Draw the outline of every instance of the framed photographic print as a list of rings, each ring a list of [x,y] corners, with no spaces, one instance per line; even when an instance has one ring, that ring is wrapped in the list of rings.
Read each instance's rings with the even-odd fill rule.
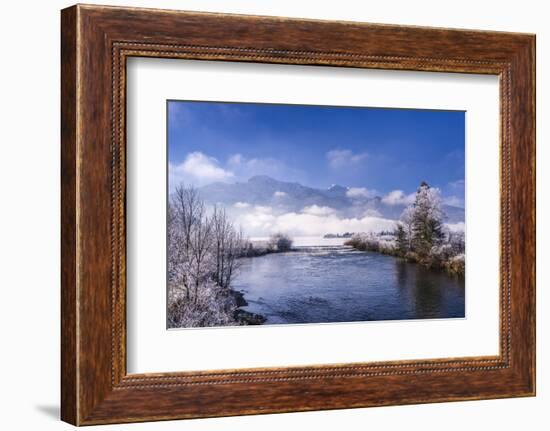
[[[527,396],[535,395],[535,39],[534,35],[80,5],[62,10],[62,420],[81,425]]]

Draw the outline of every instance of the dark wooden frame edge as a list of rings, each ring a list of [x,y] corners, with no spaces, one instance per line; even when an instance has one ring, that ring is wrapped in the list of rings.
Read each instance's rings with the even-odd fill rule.
[[[278,18],[80,5],[62,10],[61,47],[62,51],[61,136],[62,239],[61,419],[76,425],[330,409],[535,395],[535,35]],[[128,56],[140,56],[191,59],[493,74],[500,76],[501,134],[501,301],[500,355],[493,357],[442,358],[429,360],[256,369],[127,375],[125,343],[125,100],[126,94],[125,67]]]

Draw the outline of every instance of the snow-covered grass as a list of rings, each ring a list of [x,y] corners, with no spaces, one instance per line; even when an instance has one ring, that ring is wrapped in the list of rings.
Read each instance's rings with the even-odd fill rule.
[[[404,253],[398,248],[396,236],[390,233],[358,233],[344,243],[361,251],[372,251],[402,258],[408,261],[418,263],[430,268],[438,269],[442,269],[453,275],[464,276],[465,272],[465,257],[463,244],[457,244],[456,233],[446,237],[443,244],[433,247],[427,256],[422,256],[410,249]]]

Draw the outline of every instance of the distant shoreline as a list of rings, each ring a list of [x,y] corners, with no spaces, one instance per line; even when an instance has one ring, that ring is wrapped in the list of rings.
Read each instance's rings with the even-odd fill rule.
[[[321,235],[312,235],[308,236],[292,236],[293,243],[293,247],[321,246],[333,246],[342,245],[348,238],[339,237],[335,238],[325,238]],[[250,237],[248,240],[254,244],[265,244],[269,239],[269,237]]]

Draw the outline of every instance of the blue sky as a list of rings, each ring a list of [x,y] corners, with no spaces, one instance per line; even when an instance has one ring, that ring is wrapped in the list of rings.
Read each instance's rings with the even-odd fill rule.
[[[199,186],[216,181],[232,182],[245,181],[253,175],[264,174],[283,181],[297,182],[311,187],[326,188],[333,184],[363,189],[380,196],[401,190],[405,195],[414,192],[422,180],[440,189],[447,203],[464,206],[465,146],[465,113],[461,111],[445,111],[423,110],[334,107],[320,106],[168,101],[168,150],[171,183],[176,179]]]

